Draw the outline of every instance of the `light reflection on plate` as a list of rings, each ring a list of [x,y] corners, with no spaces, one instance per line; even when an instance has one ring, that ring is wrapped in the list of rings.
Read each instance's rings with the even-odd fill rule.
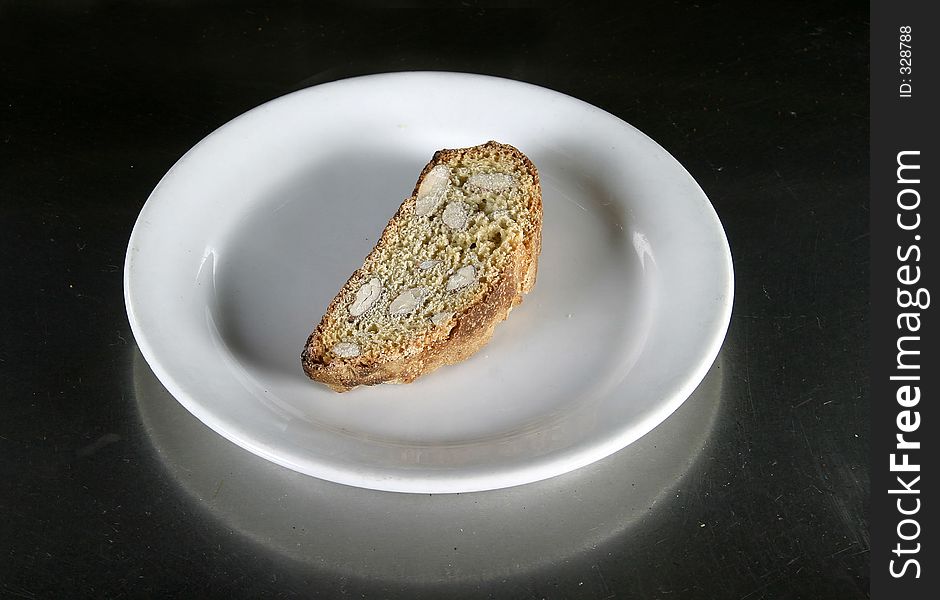
[[[158,381],[140,354],[134,351],[133,370],[135,396],[142,421],[156,454],[176,483],[205,510],[227,527],[272,551],[333,574],[381,582],[433,585],[518,576],[560,563],[584,551],[597,548],[655,517],[660,505],[681,483],[707,444],[721,406],[723,374],[720,357],[694,394],[673,416],[629,448],[575,472],[523,486],[468,494],[408,495],[361,489],[327,482],[284,469],[238,449],[219,437],[209,435],[202,425],[178,405]]]

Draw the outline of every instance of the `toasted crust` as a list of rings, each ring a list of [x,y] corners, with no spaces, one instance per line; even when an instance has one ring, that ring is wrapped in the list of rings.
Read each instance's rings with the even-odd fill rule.
[[[541,243],[542,206],[540,184],[537,170],[530,160],[513,146],[491,141],[483,145],[465,149],[439,150],[421,172],[411,196],[404,202],[386,227],[376,246],[363,263],[367,265],[377,249],[390,242],[390,232],[401,224],[407,208],[414,205],[420,184],[434,166],[474,152],[481,154],[494,151],[511,156],[525,166],[533,181],[529,191],[533,204],[530,210],[535,225],[531,231],[525,231],[523,239],[493,284],[489,285],[468,308],[455,316],[454,324],[449,331],[415,338],[401,355],[390,359],[368,355],[344,359],[331,355],[321,336],[329,315],[342,308],[357,281],[361,281],[363,273],[361,268],[353,274],[330,304],[323,319],[308,338],[301,356],[302,368],[311,379],[324,383],[337,392],[344,392],[361,385],[373,385],[381,383],[408,383],[442,366],[462,361],[476,352],[490,340],[497,324],[508,316],[513,307],[519,304],[535,284]]]

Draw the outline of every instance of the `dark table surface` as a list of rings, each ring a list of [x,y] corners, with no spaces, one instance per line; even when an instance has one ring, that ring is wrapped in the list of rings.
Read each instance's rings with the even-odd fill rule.
[[[589,10],[572,3],[557,9],[438,8],[417,2],[412,10],[342,10],[335,5],[156,2],[136,6],[81,0],[61,3],[0,3],[0,554],[0,598],[163,596],[205,597],[834,598],[866,598],[869,578],[868,235],[868,8],[866,3],[745,3],[637,2],[612,10]],[[562,477],[504,491],[431,497],[371,492],[309,479],[253,457],[203,426],[166,394],[136,350],[124,311],[121,270],[129,232],[151,189],[172,164],[203,136],[248,109],[290,91],[354,75],[402,70],[446,70],[486,73],[535,83],[593,103],[641,129],[678,158],[702,185],[724,223],[735,259],[736,295],[730,330],[718,361],[694,397],[653,433],[608,459]]]

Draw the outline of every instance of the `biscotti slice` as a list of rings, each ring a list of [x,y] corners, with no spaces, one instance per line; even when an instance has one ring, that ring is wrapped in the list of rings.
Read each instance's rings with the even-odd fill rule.
[[[405,201],[388,224],[375,247],[336,295],[302,351],[302,364],[307,375],[341,393],[357,386],[384,383],[407,383],[444,365],[462,361],[481,348],[491,337],[497,325],[534,285],[541,242],[542,208],[538,171],[528,158],[512,146],[491,141],[477,147],[438,151],[421,173],[412,196]]]

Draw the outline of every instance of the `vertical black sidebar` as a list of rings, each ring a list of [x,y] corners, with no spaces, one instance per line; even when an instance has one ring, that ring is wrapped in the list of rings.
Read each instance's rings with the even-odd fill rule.
[[[937,138],[940,107],[937,80],[940,75],[940,21],[931,2],[876,0],[871,5],[871,164],[871,383],[872,397],[871,584],[872,598],[903,598],[907,600],[935,597],[938,582],[937,545],[940,539],[936,526],[939,510],[936,486],[940,448],[940,410],[940,360],[935,350],[938,331],[934,296],[940,265],[937,259],[940,145]]]

